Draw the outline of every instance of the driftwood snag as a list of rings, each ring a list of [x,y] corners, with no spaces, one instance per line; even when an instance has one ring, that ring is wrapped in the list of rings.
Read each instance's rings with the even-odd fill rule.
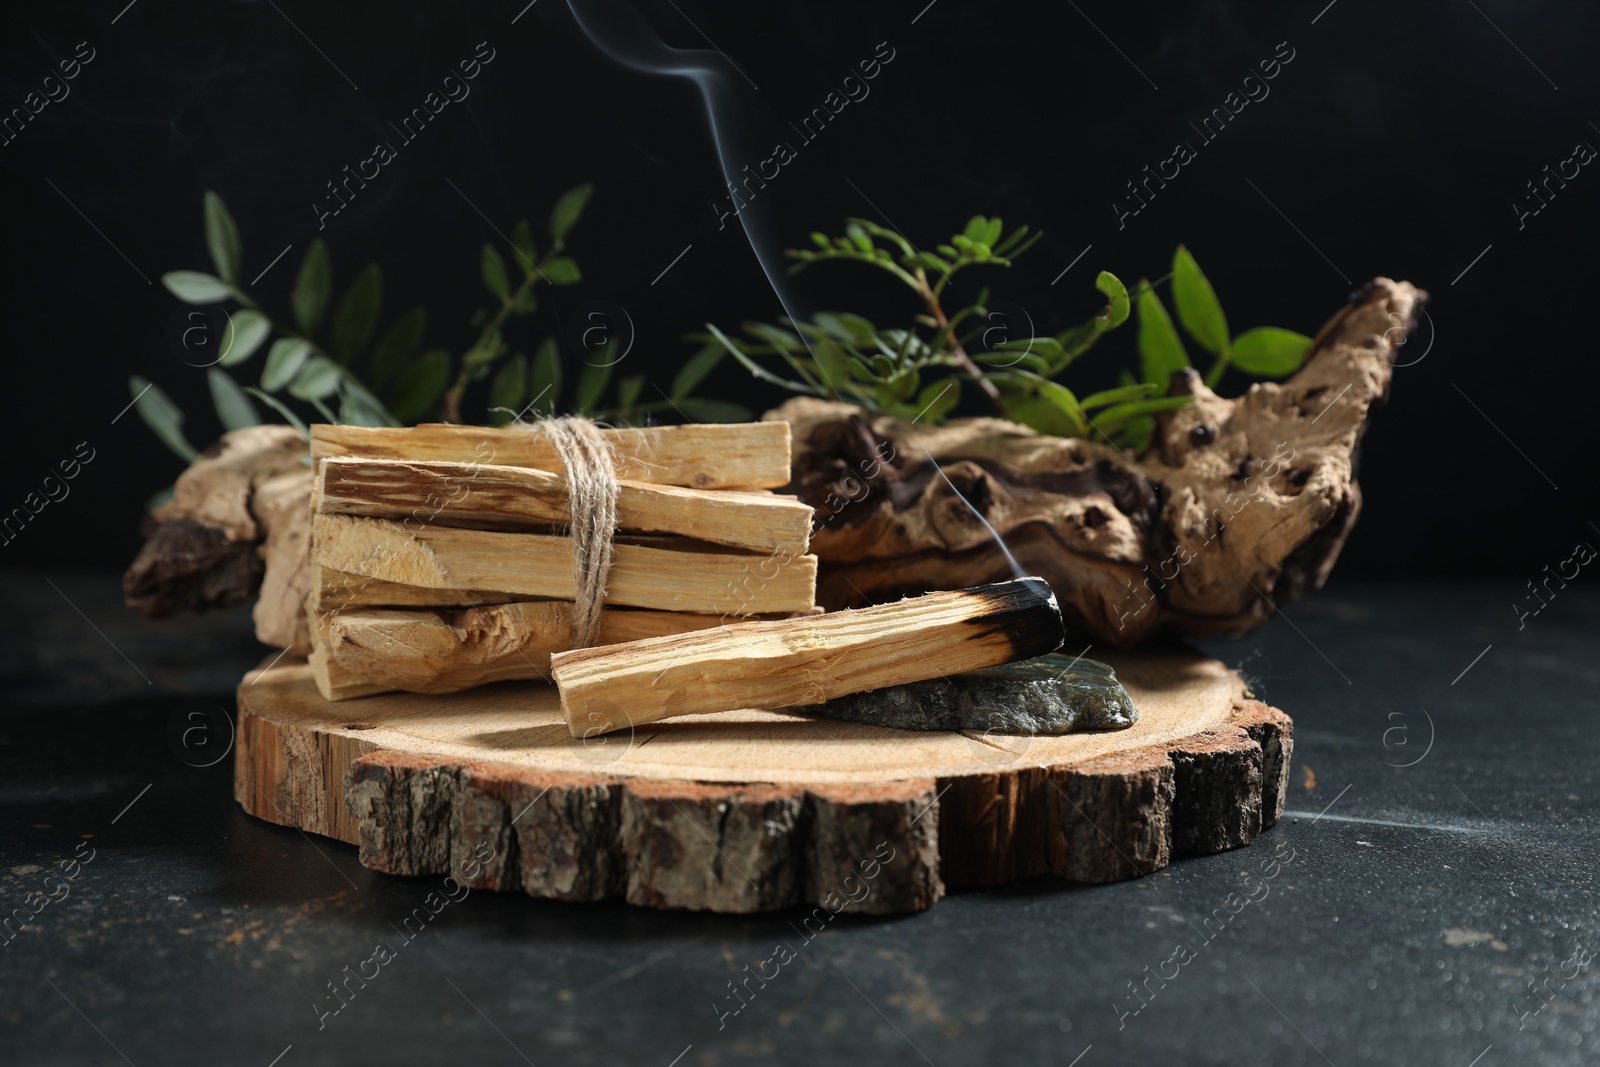
[[[570,737],[553,686],[517,681],[441,698],[397,693],[331,704],[317,695],[308,665],[288,658],[240,685],[234,797],[250,814],[359,845],[361,862],[378,871],[415,875],[460,871],[460,860],[491,853],[474,885],[570,901],[618,899],[650,906],[750,913],[801,904],[832,911],[891,913],[925,909],[951,889],[1050,873],[1080,882],[1110,882],[1152,872],[1178,857],[1245,845],[1281,815],[1293,726],[1283,713],[1248,698],[1240,678],[1219,663],[1185,652],[1095,653],[1112,664],[1141,714],[1130,730],[1042,737],[910,732],[763,710],[685,717],[586,741]]]
[[[1196,635],[1241,634],[1271,616],[1277,604],[1323,583],[1360,509],[1354,472],[1357,450],[1372,407],[1387,394],[1393,356],[1427,296],[1409,284],[1379,278],[1323,327],[1302,370],[1283,383],[1258,383],[1235,401],[1218,397],[1190,370],[1173,375],[1171,393],[1194,395],[1195,402],[1159,417],[1151,445],[1135,457],[1094,441],[1048,437],[1002,419],[969,419],[930,429],[887,417],[869,421],[853,406],[807,398],[791,399],[766,417],[791,422],[796,452],[791,490],[818,510],[811,548],[821,562],[817,601],[832,610],[924,591],[993,582],[1012,573],[986,525],[977,519],[927,461],[930,454],[955,486],[993,524],[1027,572],[1047,578],[1057,594],[1069,627],[1124,648],[1163,630]]]
[[[162,618],[181,610],[203,611],[242,603],[255,593],[262,581],[263,561],[257,549],[280,518],[276,510],[264,515],[257,507],[258,490],[283,474],[309,483],[305,439],[289,426],[260,426],[231,431],[198,458],[176,481],[171,499],[151,513],[147,541],[123,577],[126,605],[150,618]]]

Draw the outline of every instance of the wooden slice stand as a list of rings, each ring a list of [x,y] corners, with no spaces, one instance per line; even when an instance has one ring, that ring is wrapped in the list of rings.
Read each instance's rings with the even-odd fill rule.
[[[1293,727],[1285,714],[1248,697],[1242,679],[1221,664],[1187,652],[1107,654],[1141,715],[1131,730],[1050,737],[906,732],[764,710],[685,717],[585,741],[570,738],[552,686],[536,682],[503,683],[445,697],[394,693],[329,704],[318,695],[306,664],[289,660],[248,675],[240,687],[234,797],[252,815],[359,845],[361,863],[377,871],[412,875],[453,873],[471,885],[578,902],[618,898],[653,907],[753,912],[813,902],[833,911],[888,913],[924,909],[953,887],[995,885],[1043,873],[1092,884],[1123,880],[1164,867],[1174,857],[1213,853],[1247,844],[1282,814]]]

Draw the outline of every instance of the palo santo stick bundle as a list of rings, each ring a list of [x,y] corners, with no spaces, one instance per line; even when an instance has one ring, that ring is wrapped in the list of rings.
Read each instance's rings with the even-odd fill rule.
[[[718,624],[723,617],[782,616],[815,611],[816,558],[807,554],[812,511],[798,499],[765,491],[788,480],[789,430],[784,423],[605,430],[578,419],[499,429],[431,424],[409,429],[318,426],[311,431],[315,469],[308,608],[312,613],[313,673],[325,697],[336,699],[395,689],[439,693],[504,679],[548,677],[550,654],[574,647],[675,634]]]
[[[964,590],[933,593],[867,608],[785,620],[733,623],[715,629],[553,654],[550,661],[571,735],[585,737],[677,716],[749,708],[780,708],[820,703],[843,695],[944,676],[1042,655],[1057,649],[1064,639],[1063,621],[1053,593],[1042,579],[1027,578]]]

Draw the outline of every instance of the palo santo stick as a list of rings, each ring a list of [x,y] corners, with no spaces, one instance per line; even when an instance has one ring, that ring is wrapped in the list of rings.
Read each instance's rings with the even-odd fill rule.
[[[337,570],[314,561],[309,565],[307,610],[314,615],[326,615],[349,609],[374,607],[389,608],[430,607],[457,608],[492,605],[532,599],[509,593],[478,590],[436,589],[405,585]]]
[[[1041,578],[1027,578],[963,590],[933,593],[872,607],[788,620],[734,623],[712,630],[553,654],[552,667],[568,729],[574,737],[584,737],[676,716],[746,708],[779,708],[820,703],[838,696],[954,674],[1042,655],[1058,648],[1064,639],[1063,623],[1053,592]]]
[[[412,517],[443,525],[509,530],[545,527],[570,521],[568,484],[563,475],[530,468],[433,461],[358,459],[331,456],[323,462],[317,480],[316,511],[397,520]],[[697,490],[618,479],[617,518],[619,529],[675,534],[739,548],[799,555],[806,551],[811,527],[812,508],[796,499],[767,493]]]
[[[603,430],[606,437],[615,447],[616,475],[623,479],[704,489],[784,486],[789,480],[790,436],[787,422],[764,422],[740,424],[707,424]],[[427,460],[526,467],[561,473],[565,472],[546,436],[528,427],[491,428],[430,423],[410,428],[380,428],[320,424],[310,427],[313,462],[333,456],[379,459]]]
[[[320,514],[313,521],[313,561],[329,568],[386,582],[450,591],[487,590],[540,598],[574,599],[576,588],[571,540],[560,536],[469,530],[423,525],[414,528],[384,520]],[[781,553],[764,556],[660,548],[616,543],[606,585],[606,604],[700,613],[742,615],[810,611],[815,601],[816,557]]]
[[[310,660],[314,679],[324,698],[335,701],[394,690],[433,694],[454,692],[495,681],[550,678],[550,654],[569,648],[572,603],[563,601],[536,601],[444,611],[363,609],[319,619],[317,642]],[[615,643],[715,627],[723,621],[716,615],[606,608],[602,615],[601,642]]]

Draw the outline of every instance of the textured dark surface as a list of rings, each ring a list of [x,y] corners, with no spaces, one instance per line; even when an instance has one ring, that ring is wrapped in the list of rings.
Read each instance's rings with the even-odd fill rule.
[[[386,877],[360,868],[353,848],[247,818],[231,801],[228,761],[198,768],[179,759],[187,723],[225,743],[227,725],[188,713],[228,702],[233,680],[259,657],[241,613],[149,624],[120,608],[116,574],[13,576],[0,581],[8,703],[0,723],[0,903],[19,907],[58,862],[95,850],[62,899],[36,914],[0,959],[0,1063],[48,1064],[172,1063],[303,1064],[735,1064],[743,1062],[917,1064],[1437,1064],[1449,1067],[1595,1063],[1600,1037],[1597,892],[1596,714],[1600,712],[1600,596],[1577,580],[1520,632],[1508,606],[1521,583],[1363,587],[1337,583],[1244,640],[1205,647],[1252,676],[1256,693],[1296,717],[1295,765],[1285,820],[1244,851],[1181,861],[1149,878],[1093,888],[1040,879],[1004,890],[956,893],[925,914],[887,919],[836,916],[817,933],[788,912],[749,918],[658,912],[618,904],[571,905],[479,892],[453,901],[442,879]],[[376,972],[337,1016],[326,982]],[[1127,983],[1157,972],[1172,976],[1137,1015]],[[392,947],[388,964],[367,963],[381,939]],[[191,734],[188,763],[212,759]],[[738,1015],[728,982],[749,984]]]
[[[841,697],[823,704],[797,707],[794,712],[906,730],[972,730],[1002,734],[1035,735],[1061,734],[1077,730],[1126,729],[1137,720],[1137,712],[1110,666],[1095,660],[1056,653],[1001,666]]]

